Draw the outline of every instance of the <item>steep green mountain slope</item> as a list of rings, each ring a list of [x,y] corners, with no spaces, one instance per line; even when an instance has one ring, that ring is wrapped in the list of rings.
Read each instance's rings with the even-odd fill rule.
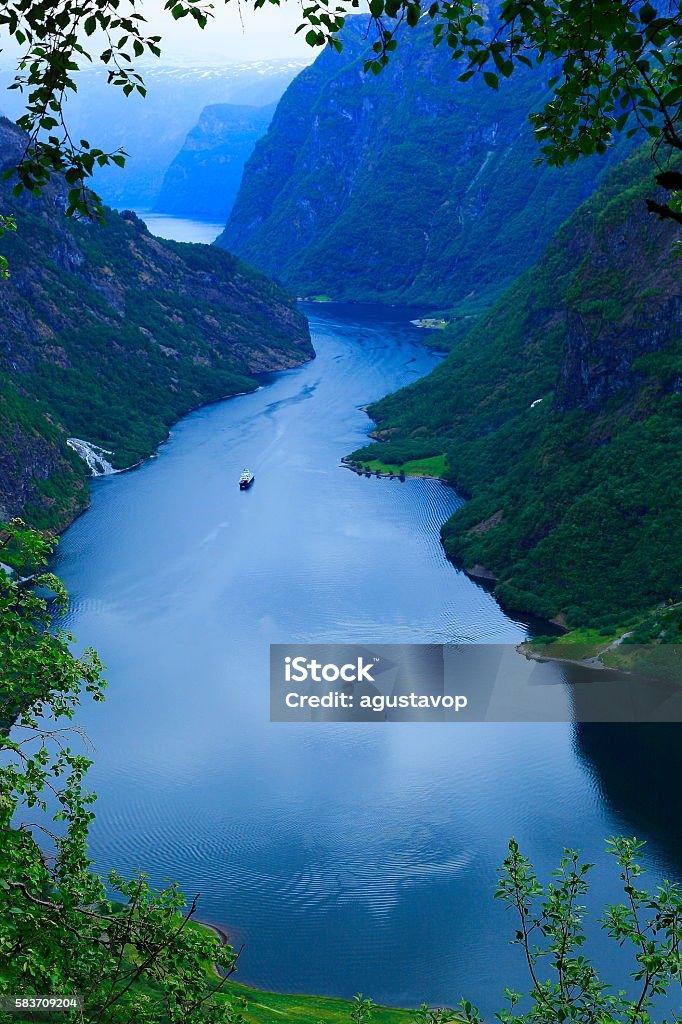
[[[62,526],[88,502],[83,463],[65,442],[72,436],[105,448],[114,467],[128,466],[151,454],[176,419],[200,404],[256,387],[255,373],[290,367],[314,356],[306,323],[290,298],[275,285],[228,253],[206,246],[164,242],[153,237],[137,217],[108,211],[106,227],[64,218],[66,192],[57,181],[39,198],[12,199],[8,183],[0,191],[0,209],[16,213],[18,231],[3,240],[3,250],[10,260],[11,278],[0,286],[0,519],[21,513],[37,525]],[[0,121],[0,170],[16,161],[23,137],[8,121]]]
[[[463,68],[451,60],[445,46],[434,49],[428,24],[406,31],[388,67],[378,76],[362,74],[362,63],[371,41],[366,38],[366,18],[348,20],[342,55],[327,50],[291,84],[279,103],[269,130],[246,165],[242,186],[225,231],[218,241],[303,296],[323,293],[337,299],[410,303],[449,307],[467,297],[498,293],[539,256],[557,228],[592,191],[606,167],[625,151],[623,142],[618,152],[558,170],[533,166],[538,152],[527,122],[528,113],[543,103],[551,68],[531,69],[515,75],[496,93],[476,77],[465,84],[456,81]]]
[[[370,408],[384,442],[353,454],[362,465],[374,458],[391,464],[444,453],[447,459],[445,478],[472,499],[442,529],[448,555],[480,577],[487,571],[496,579],[496,592],[505,605],[577,625],[615,626],[662,600],[677,595],[682,584],[682,488],[682,267],[671,249],[678,228],[651,218],[643,199],[652,190],[650,157],[641,153],[622,164],[561,229],[538,264],[525,274],[430,376]]]
[[[167,213],[224,222],[232,209],[241,181],[243,169],[257,142],[265,133],[275,110],[275,105],[260,107],[225,104],[216,104],[204,108],[197,123],[187,136],[182,148],[166,172],[160,192],[155,203],[155,208]]]

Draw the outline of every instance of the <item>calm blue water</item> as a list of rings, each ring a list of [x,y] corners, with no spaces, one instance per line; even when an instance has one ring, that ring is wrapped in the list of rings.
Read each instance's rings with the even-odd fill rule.
[[[224,223],[192,220],[177,215],[160,212],[151,212],[137,209],[136,213],[145,222],[151,233],[161,238],[185,242],[212,244],[224,228]]]
[[[438,361],[400,312],[308,307],[318,359],[298,369],[275,376],[261,391],[201,410],[178,424],[156,458],[130,473],[93,482],[93,507],[63,536],[57,568],[73,595],[68,624],[78,638],[100,649],[110,684],[106,704],[86,708],[80,718],[96,748],[92,782],[99,796],[91,849],[99,868],[146,869],[156,881],[176,878],[190,895],[201,891],[201,915],[246,944],[239,977],[247,982],[280,990],[350,995],[360,991],[394,1004],[454,1003],[464,994],[488,1010],[499,1007],[503,984],[524,983],[519,954],[506,943],[514,924],[492,897],[498,864],[513,833],[543,871],[555,864],[565,843],[583,847],[590,860],[600,860],[604,837],[622,829],[651,837],[649,863],[657,875],[679,861],[679,836],[666,794],[638,794],[632,754],[622,759],[622,733],[576,733],[569,725],[278,725],[268,722],[268,644],[289,641],[521,641],[527,627],[505,616],[491,596],[447,563],[439,543],[439,526],[461,501],[436,481],[362,479],[339,466],[340,458],[362,443],[371,424],[360,407],[427,372]],[[595,876],[597,898],[616,895],[616,873],[601,865]],[[256,471],[255,487],[240,494],[236,481],[244,464]]]

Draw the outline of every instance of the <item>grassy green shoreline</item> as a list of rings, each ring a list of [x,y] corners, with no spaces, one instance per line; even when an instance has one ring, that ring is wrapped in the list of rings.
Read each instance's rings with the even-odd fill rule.
[[[272,1024],[275,1020],[292,1024],[347,1024],[351,1020],[352,1000],[334,997],[297,993],[281,993],[258,989],[230,979],[225,984],[221,992],[224,999],[237,999],[244,1002],[244,1014],[249,1024]],[[414,1010],[376,1005],[373,1011],[373,1024],[410,1024],[414,1019]],[[229,943],[229,937],[223,929],[203,922],[191,921],[189,927],[210,932],[215,936],[217,945]],[[216,972],[213,964],[206,964],[207,976],[214,981]]]
[[[225,985],[226,997],[235,996],[240,997],[246,1001],[245,1017],[250,1024],[270,1024],[274,1021],[285,1021],[289,1024],[347,1024],[351,1019],[352,1001],[339,998],[301,994],[276,993],[254,989],[237,982],[230,982]],[[373,1009],[373,1024],[409,1024],[414,1021],[415,1011],[376,1005]]]
[[[441,454],[423,458],[409,459],[403,462],[388,463],[375,458],[358,460],[356,457],[358,453],[354,453],[343,461],[344,465],[360,475],[373,475],[381,477],[401,477],[443,479],[447,468],[446,456]]]

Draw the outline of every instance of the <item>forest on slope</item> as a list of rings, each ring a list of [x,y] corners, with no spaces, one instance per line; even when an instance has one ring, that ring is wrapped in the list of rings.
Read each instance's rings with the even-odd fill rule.
[[[641,151],[610,173],[603,185],[562,227],[537,265],[523,275],[428,377],[370,407],[381,442],[356,451],[350,458],[360,466],[374,460],[393,465],[445,454],[445,479],[471,499],[443,527],[443,542],[450,557],[478,577],[491,577],[498,597],[509,608],[521,609],[572,626],[619,627],[662,601],[678,598],[682,579],[682,550],[678,542],[682,518],[682,291],[679,253],[673,252],[680,225],[655,219],[646,210],[645,199],[653,190],[649,149]]]
[[[38,196],[12,197],[10,181],[1,188],[3,212],[15,214],[18,230],[2,239],[12,277],[0,284],[0,306],[4,327],[0,348],[0,519],[20,514],[35,526],[64,527],[88,503],[85,466],[65,441],[74,436],[104,448],[115,468],[127,467],[150,455],[179,417],[201,404],[256,387],[258,373],[294,366],[314,356],[305,318],[281,289],[232,255],[210,247],[169,242],[154,238],[135,215],[106,211],[106,225],[65,217],[67,187],[57,178]],[[0,121],[0,163],[2,171],[16,163],[24,140],[19,130],[8,121]]]
[[[338,300],[415,304],[448,309],[457,303],[494,296],[537,259],[559,226],[592,191],[607,169],[630,151],[631,142],[623,138],[606,153],[559,169],[535,165],[539,153],[527,116],[547,101],[551,65],[520,70],[496,92],[476,76],[464,84],[458,80],[463,64],[452,60],[446,46],[434,48],[428,23],[402,32],[399,47],[380,76],[363,75],[363,62],[371,47],[366,17],[358,16],[347,20],[341,54],[327,49],[291,83],[279,103],[266,137],[259,141],[245,169],[243,181],[227,226],[218,241],[301,296],[327,295]]]

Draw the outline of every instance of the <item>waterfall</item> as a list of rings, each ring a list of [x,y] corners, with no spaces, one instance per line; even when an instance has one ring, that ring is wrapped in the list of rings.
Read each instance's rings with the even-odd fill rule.
[[[67,438],[67,444],[86,462],[93,476],[110,475],[118,472],[104,456],[112,454],[112,452],[83,440],[76,438]]]

